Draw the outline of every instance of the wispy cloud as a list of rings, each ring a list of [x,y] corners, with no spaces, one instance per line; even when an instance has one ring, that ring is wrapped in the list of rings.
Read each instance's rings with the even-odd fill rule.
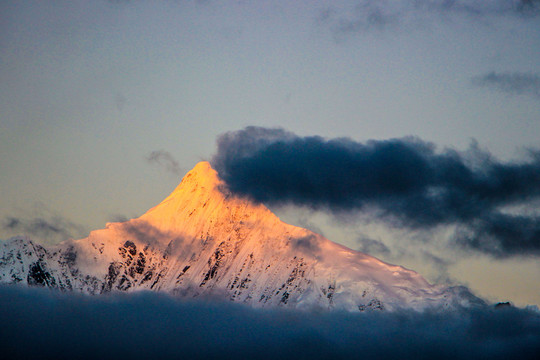
[[[232,190],[258,201],[276,204],[292,204],[330,210],[339,217],[341,213],[377,209],[378,217],[395,225],[412,229],[427,230],[439,225],[459,225],[467,231],[456,233],[456,241],[461,245],[497,256],[540,254],[540,218],[532,214],[512,214],[503,211],[506,206],[526,205],[530,201],[540,198],[540,152],[532,150],[526,160],[503,163],[474,144],[464,153],[449,149],[438,152],[433,144],[412,137],[386,140],[371,140],[361,144],[348,138],[326,139],[317,136],[301,137],[284,130],[249,127],[239,131],[227,133],[218,138],[218,151],[213,160],[214,166]]]
[[[73,222],[57,214],[49,213],[42,213],[39,217],[27,217],[9,216],[5,217],[1,227],[6,231],[13,234],[22,234],[30,236],[40,241],[51,242],[56,242],[66,240],[72,238],[78,238],[82,237],[87,233],[84,227]]]
[[[477,86],[494,89],[512,95],[528,95],[540,99],[540,77],[538,74],[530,73],[509,72],[503,73],[490,72],[485,74],[472,78],[472,83]]]
[[[152,244],[156,242],[156,239],[168,238],[167,234],[163,232],[154,226],[147,222],[139,219],[132,222],[126,222],[122,224],[121,229],[127,234],[136,239],[139,243],[148,244]]]
[[[251,309],[237,304],[207,301],[180,301],[167,295],[144,292],[130,294],[94,297],[50,292],[43,289],[27,289],[15,287],[0,287],[0,322],[9,326],[2,334],[2,355],[7,358],[75,358],[79,359],[160,358],[216,359],[227,358],[290,359],[349,359],[358,357],[384,359],[467,359],[476,358],[505,359],[514,358],[517,353],[522,360],[535,359],[540,350],[540,315],[537,311],[505,307],[497,309],[491,306],[445,312],[430,311],[423,313],[409,311],[349,313],[339,312],[293,312],[276,309],[270,310]]]
[[[358,247],[357,250],[365,253],[372,254],[382,255],[389,254],[390,250],[382,241],[365,236],[360,236],[357,240]]]
[[[510,16],[526,18],[537,17],[540,13],[540,0],[511,0],[491,1],[469,0],[405,0],[401,1],[357,0],[341,6],[331,6],[321,10],[317,19],[318,24],[327,24],[337,37],[346,34],[362,32],[370,30],[380,30],[399,25],[423,23],[434,15],[447,16],[464,16],[474,19],[481,17],[491,17]]]
[[[113,222],[117,222],[121,223],[130,220],[130,218],[122,214],[114,214],[108,217],[111,219],[108,221]]]
[[[157,150],[151,152],[146,158],[147,161],[152,164],[156,164],[160,166],[168,172],[174,175],[181,175],[182,170],[179,164],[173,156],[169,152],[162,150]]]

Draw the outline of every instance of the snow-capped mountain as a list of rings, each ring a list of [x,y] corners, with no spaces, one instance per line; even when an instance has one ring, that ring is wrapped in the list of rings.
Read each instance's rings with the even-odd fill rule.
[[[284,223],[262,204],[258,204],[231,194],[208,162],[201,162],[185,176],[180,184],[166,199],[140,217],[121,223],[107,223],[106,228],[91,232],[87,238],[68,241],[46,248],[24,237],[12,238],[0,246],[0,282],[36,285],[95,294],[117,291],[155,290],[186,297],[209,296],[228,299],[256,306],[284,306],[302,308],[314,307],[353,310],[410,308],[421,309],[431,306],[453,306],[482,302],[462,287],[449,288],[431,285],[417,273],[399,266],[387,264],[369,255],[344,247],[308,230]]]

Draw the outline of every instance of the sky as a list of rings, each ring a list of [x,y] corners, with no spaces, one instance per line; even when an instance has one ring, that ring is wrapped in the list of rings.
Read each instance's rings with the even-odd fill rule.
[[[409,0],[399,1],[274,1],[270,2],[150,0],[84,1],[4,1],[0,5],[0,240],[23,233],[47,244],[84,236],[108,222],[137,217],[166,197],[197,162],[210,159],[235,190],[265,203],[285,221],[314,230],[336,242],[419,272],[431,282],[465,285],[489,302],[510,301],[517,305],[540,304],[539,220],[540,48],[540,5],[538,1]],[[262,172],[268,180],[262,192],[253,187]]]

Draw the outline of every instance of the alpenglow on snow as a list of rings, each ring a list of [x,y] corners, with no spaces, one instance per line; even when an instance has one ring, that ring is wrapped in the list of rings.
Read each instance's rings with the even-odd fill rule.
[[[201,162],[194,167],[167,198],[138,218],[118,223],[108,223],[105,229],[92,231],[87,238],[62,242],[57,245],[45,247],[25,237],[12,238],[0,246],[0,283],[7,284],[18,283],[92,294],[99,294],[115,291],[127,291],[148,290],[166,292],[179,297],[217,297],[258,307],[278,306],[298,308],[320,308],[356,311],[373,310],[393,310],[404,307],[421,310],[430,307],[450,307],[483,303],[463,287],[448,287],[432,285],[417,273],[399,266],[388,264],[366,254],[342,246],[306,229],[284,223],[263,205],[232,194],[208,162]]]

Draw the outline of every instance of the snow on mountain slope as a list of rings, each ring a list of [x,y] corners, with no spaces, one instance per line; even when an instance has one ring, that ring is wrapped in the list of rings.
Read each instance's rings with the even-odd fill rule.
[[[116,291],[155,290],[188,297],[207,296],[223,298],[256,306],[320,307],[351,310],[411,308],[421,309],[431,306],[449,306],[482,302],[462,287],[447,288],[431,285],[417,273],[399,266],[387,264],[369,255],[346,248],[308,230],[284,223],[263,205],[235,196],[229,192],[209,163],[201,162],[185,176],[181,183],[166,199],[140,217],[121,223],[108,223],[105,229],[92,231],[86,239],[67,241],[47,249],[26,238],[14,238],[2,244],[0,252],[0,283],[24,283],[94,294]]]

